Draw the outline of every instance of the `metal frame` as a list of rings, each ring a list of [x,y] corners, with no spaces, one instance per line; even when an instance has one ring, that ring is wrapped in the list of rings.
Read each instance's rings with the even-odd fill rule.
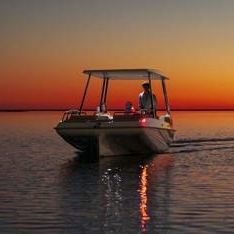
[[[153,94],[152,89],[151,78],[151,74],[149,71],[148,73],[149,86],[151,97],[151,109],[153,113],[153,117],[155,118],[156,116],[156,112],[155,108],[153,104]]]
[[[165,104],[167,113],[170,115],[170,109],[168,97],[167,92],[165,81],[165,79],[162,79],[162,85],[164,96]]]
[[[91,76],[91,72],[88,77],[88,78],[85,89],[82,99],[81,104],[79,110],[79,116],[81,114],[84,103],[86,96],[89,84]]]
[[[106,77],[106,85],[104,93],[104,100],[103,101],[106,106],[106,104],[107,95],[109,83],[109,79],[110,78]]]
[[[101,94],[100,101],[100,110],[103,111],[104,111],[102,108],[103,103],[106,107],[107,92],[108,91],[109,79],[104,72],[103,77],[103,82]]]
[[[102,104],[105,104],[106,106],[106,101],[107,97],[109,82],[110,78],[105,75],[107,74],[103,73],[103,81],[101,94],[100,101],[100,108],[102,112]],[[165,81],[166,78],[162,78],[161,83],[162,81],[162,86],[164,97],[166,111],[170,116],[170,108],[169,103],[166,86]],[[92,72],[88,73],[88,79],[85,88],[84,92],[80,106],[79,111],[79,116],[82,112],[86,96],[90,81]],[[153,99],[153,94],[151,78],[151,72],[148,72],[148,77],[149,85],[151,96],[151,109],[153,113],[153,116],[155,119],[156,115],[156,110],[153,104],[154,100]]]
[[[100,100],[99,105],[100,105],[100,109],[102,112],[102,107],[104,94],[106,85],[106,79],[104,76],[103,81],[102,88]]]

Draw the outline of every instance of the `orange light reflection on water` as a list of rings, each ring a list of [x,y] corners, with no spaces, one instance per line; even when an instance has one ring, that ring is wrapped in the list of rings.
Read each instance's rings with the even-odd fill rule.
[[[147,223],[150,218],[148,213],[148,209],[147,205],[148,201],[147,196],[148,178],[147,169],[148,165],[144,166],[140,177],[140,187],[139,191],[140,195],[140,207],[141,225],[141,231],[144,232],[146,231],[146,227]]]

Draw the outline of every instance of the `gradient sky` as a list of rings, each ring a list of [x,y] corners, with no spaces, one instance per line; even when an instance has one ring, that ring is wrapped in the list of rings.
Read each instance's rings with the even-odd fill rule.
[[[84,85],[83,69],[94,68],[158,68],[168,75],[171,79],[168,83],[169,98],[173,108],[234,108],[234,0],[228,0],[107,0],[46,0],[0,0],[0,28],[1,32],[0,43],[0,109],[25,108],[66,108],[78,106]],[[122,105],[124,98],[118,99],[114,94],[118,91],[129,96],[129,88],[132,96],[127,98],[135,101],[141,86],[136,82],[114,87],[110,98],[115,105]],[[95,84],[91,89],[92,94],[89,99],[93,101],[98,88]]]

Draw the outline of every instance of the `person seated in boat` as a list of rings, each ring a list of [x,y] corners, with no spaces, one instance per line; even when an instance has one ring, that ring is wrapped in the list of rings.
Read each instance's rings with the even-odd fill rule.
[[[135,113],[135,109],[132,103],[133,102],[127,101],[125,104],[125,113],[130,114]]]
[[[142,83],[142,86],[144,91],[139,94],[139,109],[142,110],[142,109],[148,111],[146,112],[152,113],[152,109],[151,92],[149,82],[146,81]],[[156,112],[157,105],[157,102],[156,97],[153,93],[153,110],[154,108]]]

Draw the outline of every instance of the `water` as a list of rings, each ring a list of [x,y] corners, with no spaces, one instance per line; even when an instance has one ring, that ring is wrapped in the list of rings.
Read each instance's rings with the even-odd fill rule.
[[[24,112],[20,113],[0,113],[1,126],[0,131],[0,233],[233,233],[234,227],[234,112],[174,112],[174,119],[177,131],[176,141],[168,153],[145,158],[121,157],[102,159],[100,163],[92,164],[79,163],[76,159],[76,154],[74,149],[57,136],[53,128],[61,116],[60,112]]]

